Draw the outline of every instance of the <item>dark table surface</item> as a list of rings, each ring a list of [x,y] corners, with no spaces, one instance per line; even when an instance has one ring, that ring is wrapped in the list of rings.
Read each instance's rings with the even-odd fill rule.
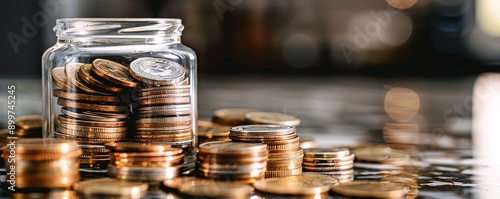
[[[493,198],[500,197],[500,177],[497,166],[500,158],[485,161],[477,159],[478,151],[483,151],[482,142],[488,143],[488,136],[476,136],[472,133],[473,89],[477,77],[445,78],[394,78],[388,79],[366,78],[313,77],[233,76],[201,76],[198,82],[198,100],[199,118],[210,118],[213,110],[220,108],[243,107],[285,113],[297,116],[303,122],[297,129],[298,136],[314,136],[320,146],[337,146],[356,145],[360,143],[383,143],[381,131],[386,123],[393,122],[384,109],[384,100],[389,89],[396,87],[408,88],[417,93],[420,101],[417,115],[407,123],[418,124],[420,131],[419,141],[414,151],[415,158],[411,163],[411,170],[418,174],[419,191],[417,196],[407,198]],[[17,101],[16,115],[41,114],[41,81],[37,79],[0,79],[0,104],[6,104],[7,84],[15,84]],[[355,179],[378,180],[393,172],[408,170],[408,167],[369,163],[355,163]],[[1,111],[0,116],[0,127],[6,127],[6,111]],[[150,194],[149,198],[168,198],[170,196]],[[343,198],[333,194],[330,198]],[[257,194],[251,198],[263,198]]]

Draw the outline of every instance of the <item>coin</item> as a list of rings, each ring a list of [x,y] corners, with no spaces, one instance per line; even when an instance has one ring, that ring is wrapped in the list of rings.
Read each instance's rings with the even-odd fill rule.
[[[337,158],[346,156],[350,155],[350,153],[349,149],[345,148],[307,148],[309,149],[304,149],[304,157],[311,158]]]
[[[200,153],[219,154],[235,154],[242,155],[257,154],[261,152],[267,151],[267,147],[265,144],[253,143],[242,143],[230,142],[219,141],[215,142],[209,142],[202,144],[201,143],[199,147],[199,151]]]
[[[15,123],[16,127],[26,130],[30,130],[43,128],[42,127],[42,116],[40,115],[30,115],[26,116],[16,117]]]
[[[206,182],[208,183],[213,182],[210,180],[192,177],[178,177],[180,178],[169,179],[164,181],[160,184],[160,188],[161,188],[167,191],[176,190],[178,190],[182,185],[187,184],[197,184]]]
[[[169,86],[155,87],[144,89],[140,89],[137,91],[137,95],[138,97],[151,96],[157,95],[174,94],[183,94],[190,93],[190,86],[188,85],[184,85],[186,86]]]
[[[58,118],[59,122],[69,124],[83,126],[103,127],[123,127],[126,125],[126,121],[110,122],[104,122],[94,121],[82,120],[69,117],[65,115],[59,115]]]
[[[179,82],[183,80],[186,74],[183,66],[175,62],[171,61],[167,59],[147,57],[142,57],[144,58],[139,58],[131,62],[130,66],[130,70],[134,73],[134,76],[138,77],[142,77],[141,81],[151,84],[158,85],[171,85]]]
[[[104,117],[105,116],[91,115],[85,114],[80,111],[76,110],[71,110],[65,107],[62,107],[61,109],[61,113],[73,118],[85,120],[99,121],[106,122],[116,122],[120,121],[120,119]]]
[[[193,182],[186,184],[181,185],[178,189],[180,193],[186,195],[199,197],[220,198],[227,198],[242,199],[247,198],[253,190],[252,186],[242,184],[230,183],[213,182],[197,181],[193,181]]]
[[[296,169],[287,170],[273,171],[266,171],[265,173],[265,177],[268,178],[278,178],[290,176],[294,176],[301,175],[302,173],[302,168],[298,168]]]
[[[293,127],[289,126],[279,125],[243,125],[241,126],[235,126],[230,129],[230,135],[239,136],[253,136],[272,135],[286,135],[294,133],[294,131]]]
[[[255,188],[260,191],[276,194],[302,195],[317,194],[327,192],[331,189],[333,185],[339,184],[340,180],[337,178],[331,176],[314,174],[308,174],[306,175],[296,176],[292,176],[280,178],[272,178],[268,179],[260,180],[254,183]]]
[[[100,94],[105,95],[108,93],[98,91],[94,89],[90,88],[78,80],[79,76],[78,75],[78,71],[82,65],[85,65],[82,63],[70,63],[65,66],[65,72],[68,80],[71,84],[75,86],[79,89],[84,91],[88,93],[95,94]]]
[[[306,136],[300,135],[300,141],[299,139],[300,144],[299,144],[301,148],[305,149],[306,148],[310,148],[317,147],[317,143],[315,138],[310,136]]]
[[[404,196],[406,194],[405,187],[401,185],[396,184],[387,182],[373,181],[355,181],[351,182],[343,183],[342,184],[332,187],[331,190],[336,193],[347,196],[356,197],[362,197],[383,198],[395,198]]]
[[[304,162],[317,163],[336,163],[340,162],[353,161],[356,155],[352,154],[351,155],[337,158],[316,158],[304,157]]]
[[[71,100],[82,101],[101,102],[106,102],[110,103],[119,100],[119,96],[109,95],[105,95],[85,94],[71,92],[67,92],[62,90],[56,89],[53,90],[53,95],[57,97],[66,99]]]
[[[128,68],[125,66],[116,62],[111,61],[111,60],[100,59],[96,59],[91,63],[93,64],[92,71],[99,76],[107,80],[119,85],[126,87],[133,88],[137,86],[137,82],[135,82],[131,79],[129,75]]]
[[[335,172],[340,171],[351,170],[353,167],[352,163],[351,165],[337,166],[320,167],[312,166],[313,167],[304,165],[303,168],[305,170],[311,171],[328,172]]]
[[[167,95],[164,95],[160,97],[151,98],[145,99],[147,98],[137,99],[136,100],[137,104],[141,106],[152,105],[158,105],[173,104],[177,104],[190,103],[190,97],[189,95],[179,94],[171,94]]]
[[[268,124],[285,125],[295,127],[299,125],[301,121],[297,118],[293,116],[286,114],[274,112],[250,112],[245,114],[245,118],[248,123],[253,124]]]
[[[133,182],[123,181],[115,179],[107,178],[103,178],[99,179],[95,179],[85,180],[78,183],[72,187],[79,192],[89,196],[95,195],[99,195],[116,196],[127,198],[141,198],[147,195],[148,185],[147,183]]]
[[[116,87],[109,84],[108,82],[104,83],[102,82],[97,78],[92,75],[92,64],[85,64],[80,67],[78,71],[77,71],[79,79],[84,80],[82,81],[88,84],[86,85],[91,85],[107,91],[110,92],[118,93],[123,91],[123,88]]]
[[[52,75],[52,79],[55,85],[56,85],[60,88],[66,91],[75,91],[76,89],[76,87],[70,84],[70,83],[67,76],[66,75],[64,67],[55,67],[57,68],[53,68],[51,73]]]
[[[396,164],[403,164],[407,163],[410,159],[410,155],[409,154],[402,151],[395,150],[385,146],[374,146],[376,147],[371,147],[361,148],[353,150],[353,152],[356,156],[357,161],[375,162],[379,163]]]
[[[173,154],[177,154],[182,153],[182,149],[177,148],[173,148],[173,147],[169,145],[153,144],[146,143],[130,142],[117,142],[115,143],[109,143],[105,144],[105,147],[112,150],[113,151],[125,152],[129,151],[142,152],[170,152]]]
[[[214,111],[213,114],[212,121],[216,123],[235,126],[236,125],[241,125],[245,124],[245,114],[250,112],[254,112],[259,111],[255,109],[241,108],[225,108],[223,109],[219,109]]]
[[[126,113],[129,109],[129,107],[127,106],[104,105],[93,104],[89,103],[84,103],[75,101],[65,100],[67,99],[58,98],[57,103],[59,105],[71,108],[77,109],[81,109],[95,111],[109,112],[118,113]]]
[[[53,139],[33,138],[27,139],[21,139],[17,141],[16,153],[66,153],[70,151],[74,151],[79,149],[78,143],[76,142],[64,140]],[[4,151],[9,149],[3,148]]]

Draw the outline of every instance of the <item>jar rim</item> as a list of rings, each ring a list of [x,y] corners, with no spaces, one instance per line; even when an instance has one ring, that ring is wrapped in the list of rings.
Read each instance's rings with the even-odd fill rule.
[[[77,21],[94,22],[181,22],[183,21],[179,18],[58,18],[60,19],[56,19],[56,23],[59,22],[73,22]]]

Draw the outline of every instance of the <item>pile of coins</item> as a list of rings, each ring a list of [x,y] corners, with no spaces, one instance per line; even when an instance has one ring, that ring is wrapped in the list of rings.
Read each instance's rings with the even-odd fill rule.
[[[309,148],[304,150],[303,167],[303,171],[308,173],[312,172],[317,173],[338,177],[342,183],[352,181],[354,178],[353,162],[354,158],[354,154],[350,154],[350,150],[346,148]]]
[[[295,132],[295,128],[290,126],[276,125],[244,125],[240,126],[231,127],[229,137],[234,142],[240,142],[261,143],[266,144],[269,151],[269,159],[267,162],[267,170],[265,174],[265,178],[280,177],[293,176],[302,174],[303,151],[299,146],[299,138]]]
[[[198,145],[206,142],[219,141],[231,141],[229,138],[229,134],[231,126],[228,126],[215,123],[209,121],[201,120],[197,120],[197,135],[198,139],[197,141]]]
[[[217,141],[204,143],[199,146],[199,151],[197,155],[196,170],[197,175],[201,177],[218,181],[233,181],[245,183],[252,183],[260,179],[264,178],[266,170],[268,155],[267,147],[265,144],[255,143],[243,143],[233,142]]]
[[[34,190],[39,189],[66,189],[71,187],[73,183],[77,182],[80,178],[78,158],[82,152],[76,141],[71,141],[53,139],[31,138],[27,139],[21,139],[15,140],[15,143],[8,145],[2,149],[3,154],[10,154],[3,157],[6,163],[6,171],[7,175],[5,184],[8,190],[13,191],[20,189]]]
[[[132,140],[142,142],[155,142],[170,143],[178,145],[190,143],[193,138],[193,123],[194,117],[191,105],[191,94],[189,78],[185,69],[181,65],[166,59],[154,58],[149,57],[136,59],[130,63],[130,74],[136,79],[141,82],[141,86],[135,90],[134,99],[138,106],[134,111],[138,113],[135,122],[135,131],[132,135]]]
[[[117,179],[131,181],[135,181],[155,183],[180,176],[182,171],[182,166],[184,162],[184,157],[183,150],[179,148],[174,148],[169,145],[165,145],[133,142],[118,142],[116,143],[108,143],[104,146],[111,150],[110,159],[111,159],[108,170],[108,175]]]

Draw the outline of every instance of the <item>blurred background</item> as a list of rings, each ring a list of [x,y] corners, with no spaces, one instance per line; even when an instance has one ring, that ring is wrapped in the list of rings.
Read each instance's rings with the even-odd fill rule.
[[[417,76],[466,76],[488,71],[496,71],[500,53],[500,15],[497,11],[500,6],[496,0],[319,0],[312,1],[288,0],[267,1],[263,0],[148,0],[144,1],[126,0],[36,0],[8,0],[0,3],[3,10],[0,14],[4,24],[1,28],[3,37],[0,41],[3,47],[1,58],[3,62],[2,76],[40,77],[40,57],[44,50],[55,43],[55,36],[52,30],[56,18],[73,17],[148,17],[181,18],[185,27],[181,41],[196,50],[199,60],[199,72],[205,74],[236,74],[247,73],[280,75],[285,74],[303,74],[337,76],[364,76],[389,77],[406,75]]]

